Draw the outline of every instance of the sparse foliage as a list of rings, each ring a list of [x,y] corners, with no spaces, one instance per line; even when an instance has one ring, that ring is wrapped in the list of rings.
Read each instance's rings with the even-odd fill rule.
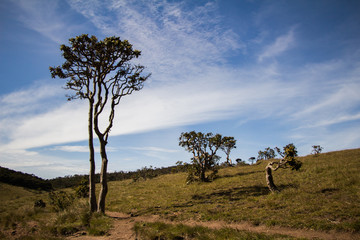
[[[187,166],[188,172],[188,177],[187,182],[189,183],[196,180],[205,181],[209,181],[213,179],[216,175],[218,171],[218,162],[220,158],[216,153],[224,144],[230,137],[223,137],[219,134],[214,135],[213,133],[205,133],[192,131],[188,132],[182,133],[179,139],[179,145],[187,150],[193,154],[193,157],[191,158],[192,164]],[[212,172],[208,175],[206,175],[207,170]]]
[[[49,195],[49,202],[50,204],[56,212],[64,211],[66,209],[71,206],[74,202],[75,198],[73,194],[70,194],[64,191],[61,191],[57,192],[50,192]]]
[[[275,158],[276,154],[274,150],[275,149],[273,149],[269,147],[267,147],[264,151],[260,151],[258,152],[258,156],[257,160],[268,160],[274,158]]]
[[[236,148],[236,139],[235,141],[234,137],[223,137],[223,143],[221,147],[221,151],[222,149],[226,155],[226,161],[227,165],[232,166],[232,162],[230,158],[230,154],[232,149]]]
[[[302,164],[302,162],[297,160],[296,157],[298,156],[297,151],[297,150],[294,144],[291,143],[283,147],[283,151],[282,151],[278,148],[277,147],[275,148],[278,153],[282,158],[277,164],[278,164],[278,168],[285,168],[290,167],[292,171],[293,170],[298,170],[301,168]]]
[[[251,163],[252,164],[253,164],[256,158],[254,157],[250,157],[249,160]]]
[[[242,158],[237,158],[236,161],[237,165],[241,166],[242,165],[246,165],[246,162],[241,159]]]
[[[278,191],[278,189],[274,183],[273,181],[272,172],[277,170],[280,168],[291,168],[291,170],[298,170],[302,167],[302,162],[296,159],[297,155],[297,151],[295,146],[291,143],[283,147],[283,151],[281,151],[277,146],[275,149],[282,158],[281,160],[277,161],[273,161],[269,163],[266,167],[266,179],[268,187],[270,191],[274,192]]]
[[[322,152],[323,148],[319,145],[313,145],[312,148],[313,148],[312,153],[313,154],[316,156],[317,156]]]
[[[75,189],[75,196],[78,198],[87,198],[89,195],[89,186],[88,188],[89,183],[88,179],[84,178],[83,178],[80,183]]]
[[[135,49],[127,40],[122,40],[118,37],[108,37],[100,41],[94,36],[83,35],[69,39],[70,46],[61,45],[60,49],[66,61],[62,66],[54,67],[50,67],[50,71],[53,78],[58,77],[63,79],[67,79],[66,88],[75,92],[74,95],[68,96],[68,100],[77,99],[88,99],[89,105],[88,124],[90,159],[90,168],[89,181],[90,195],[89,199],[91,212],[97,209],[101,212],[105,212],[105,199],[108,191],[107,182],[107,170],[108,158],[106,152],[106,148],[110,131],[113,126],[115,114],[115,107],[119,104],[122,97],[129,95],[134,91],[138,91],[142,89],[144,83],[150,75],[142,75],[145,68],[141,65],[135,65],[131,63],[132,59],[137,58],[141,55],[140,51]],[[100,179],[101,187],[98,204],[96,207],[95,188],[95,168],[93,138],[93,130],[96,134],[100,144],[100,153],[102,161]],[[106,122],[100,122],[101,118],[105,114],[109,114]]]

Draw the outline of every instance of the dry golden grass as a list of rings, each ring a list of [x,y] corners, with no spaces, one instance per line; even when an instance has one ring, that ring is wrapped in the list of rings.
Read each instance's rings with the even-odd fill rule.
[[[186,173],[160,176],[154,179],[140,182],[125,181],[117,182],[111,182],[107,201],[109,210],[131,213],[135,215],[152,214],[158,214],[164,217],[175,220],[194,219],[203,221],[220,220],[231,222],[250,221],[255,225],[262,224],[270,226],[276,225],[280,226],[321,230],[334,230],[356,232],[360,231],[360,178],[358,173],[360,169],[360,149],[356,149],[322,154],[316,157],[312,155],[299,158],[303,163],[302,169],[296,172],[289,169],[280,169],[274,173],[274,181],[282,191],[277,194],[270,193],[266,186],[264,169],[267,163],[263,161],[256,165],[227,168],[220,171],[219,178],[210,183],[196,183],[189,185],[185,184]]]

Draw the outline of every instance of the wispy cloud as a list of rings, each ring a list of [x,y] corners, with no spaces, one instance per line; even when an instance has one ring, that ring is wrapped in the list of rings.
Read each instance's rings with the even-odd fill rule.
[[[112,136],[142,132],[210,121],[226,119],[232,116],[244,116],[252,114],[263,117],[267,114],[273,113],[278,108],[269,108],[269,103],[279,102],[292,97],[291,91],[283,89],[289,87],[273,79],[273,70],[266,79],[262,79],[269,72],[268,68],[257,69],[256,73],[252,71],[235,71],[224,73],[222,69],[215,69],[199,77],[197,81],[193,83],[190,78],[176,84],[159,86],[155,88],[145,88],[141,92],[125,98],[117,110],[116,121],[112,131]],[[62,103],[42,113],[34,113],[25,118],[17,119],[12,130],[3,129],[4,133],[10,141],[4,147],[12,149],[28,149],[44,146],[87,140],[87,103],[83,101],[66,102]],[[244,77],[244,84],[237,86],[237,81],[231,81],[225,79],[234,79],[238,77]],[[30,104],[38,104],[48,100],[40,97],[37,101]],[[260,79],[261,84],[251,83],[252,79]],[[218,81],[223,77],[224,81]],[[43,91],[40,86],[39,91]],[[5,103],[4,108],[8,108]],[[26,95],[18,94],[24,97]]]
[[[241,50],[245,46],[241,42],[239,38],[232,30],[221,25],[217,16],[215,3],[210,3],[203,5],[199,5],[193,9],[186,8],[184,2],[150,1],[91,1],[69,0],[70,5],[76,10],[82,14],[107,35],[119,35],[123,38],[129,39],[132,44],[143,52],[141,61],[149,70],[153,72],[153,78],[158,81],[162,80],[168,82],[175,78],[179,81],[179,76],[190,76],[194,73],[199,72],[203,72],[203,67],[225,61],[224,53],[231,51]]]
[[[290,120],[296,121],[299,129],[327,126],[358,120],[360,109],[359,110],[360,97],[358,93],[360,89],[359,75],[360,67],[357,62],[351,58],[347,59],[345,58],[341,60],[325,62],[321,64],[315,64],[306,67],[302,70],[298,71],[297,79],[306,79],[303,83],[303,93],[299,91],[298,110],[291,114]]]
[[[174,153],[179,152],[179,150],[169,149],[157,147],[146,146],[148,147],[122,147],[121,149],[131,150],[140,151],[148,151],[153,152],[170,153]]]
[[[278,37],[277,37],[275,41],[264,48],[262,52],[258,57],[258,61],[261,62],[268,58],[273,58],[281,54],[289,49],[294,46],[295,42],[294,33],[294,28],[291,28],[287,33]]]
[[[55,146],[50,148],[49,150],[54,151],[75,152],[84,153],[88,153],[89,151],[89,147],[84,145],[63,145],[61,146]],[[107,152],[113,152],[117,151],[117,149],[113,147],[107,147]],[[99,153],[100,151],[98,146],[94,146],[94,148],[95,152]]]
[[[360,66],[358,57],[345,59],[343,55],[327,61],[294,66],[290,69],[276,61],[266,61],[275,59],[299,44],[301,32],[290,26],[270,42],[264,43],[269,35],[263,35],[248,45],[243,39],[228,26],[223,24],[215,1],[207,3],[197,2],[190,8],[186,2],[171,2],[159,0],[120,1],[80,0],[57,1],[20,1],[13,1],[21,11],[19,17],[25,26],[58,43],[66,43],[68,37],[79,25],[70,24],[68,16],[77,12],[81,14],[81,22],[85,19],[92,24],[92,28],[82,28],[80,32],[101,33],[99,37],[116,35],[128,40],[143,53],[138,61],[147,67],[148,71],[153,73],[143,90],[125,98],[117,110],[111,136],[149,132],[154,130],[178,127],[226,119],[236,119],[243,124],[247,121],[271,118],[286,128],[291,128],[289,139],[295,139],[307,146],[305,141],[324,139],[335,141],[335,136],[340,137],[350,134],[345,145],[360,141],[354,134],[356,128],[352,126],[331,136],[332,132],[327,129],[337,124],[359,120],[359,80]],[[87,139],[87,102],[82,100],[66,102],[60,86],[45,84],[41,82],[36,87],[22,90],[0,97],[0,149],[2,160],[10,166],[21,166],[20,162],[13,159],[28,159],[31,163],[56,169],[52,164],[56,161],[60,163],[56,171],[66,170],[70,173],[87,167],[80,164],[67,161],[62,162],[60,157],[51,157],[51,163],[44,165],[49,158],[34,149],[46,146],[50,153],[73,152],[83,153],[88,151],[84,143],[78,143]],[[178,153],[171,149],[155,147],[160,145],[144,144],[146,147],[130,147],[125,150],[136,151],[159,158]],[[258,59],[255,63],[247,61],[245,65],[227,64],[234,55],[244,58],[243,51],[255,45],[256,50],[250,48],[248,53],[261,50],[249,58]],[[70,10],[63,15],[62,9]],[[124,159],[133,159],[130,155]]]
[[[25,150],[17,150],[5,149],[7,150],[0,149],[1,155],[1,166],[5,166],[9,168],[24,172],[31,173],[44,178],[52,178],[55,176],[60,176],[76,174],[84,174],[88,173],[87,161],[78,160],[73,158],[64,158],[56,156],[43,155],[33,151]]]
[[[11,116],[16,114],[21,115],[34,112],[45,111],[54,106],[48,105],[46,100],[51,98],[55,98],[60,95],[65,93],[60,84],[51,84],[44,81],[38,81],[33,84],[30,88],[24,89],[7,94],[0,97],[0,117],[3,118],[7,116]],[[53,104],[54,102],[50,103]]]
[[[18,19],[28,28],[37,32],[48,38],[54,42],[59,44],[63,44],[70,37],[70,33],[75,32],[80,28],[73,21],[70,25],[71,19],[71,13],[67,11],[64,7],[62,1],[56,0],[49,1],[35,0],[30,1],[26,0],[16,0],[12,1],[19,10]]]

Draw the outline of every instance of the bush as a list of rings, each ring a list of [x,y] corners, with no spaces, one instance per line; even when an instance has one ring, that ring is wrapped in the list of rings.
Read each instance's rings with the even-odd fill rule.
[[[36,201],[35,200],[34,207],[37,208],[45,208],[46,207],[46,203],[41,199]]]
[[[74,203],[74,200],[75,198],[73,194],[70,194],[63,191],[59,191],[61,192],[50,192],[49,194],[50,204],[56,212],[64,211],[66,209]]]
[[[75,189],[75,196],[78,198],[85,198],[89,197],[89,183],[88,179],[84,178],[83,178],[80,183]]]

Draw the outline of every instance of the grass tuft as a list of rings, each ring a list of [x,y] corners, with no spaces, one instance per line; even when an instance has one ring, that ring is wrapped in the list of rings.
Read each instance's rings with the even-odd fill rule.
[[[93,214],[90,220],[90,225],[89,223],[88,231],[90,235],[98,236],[102,236],[106,234],[108,232],[112,225],[112,220],[108,217],[104,215],[99,213],[94,213],[96,214]]]

